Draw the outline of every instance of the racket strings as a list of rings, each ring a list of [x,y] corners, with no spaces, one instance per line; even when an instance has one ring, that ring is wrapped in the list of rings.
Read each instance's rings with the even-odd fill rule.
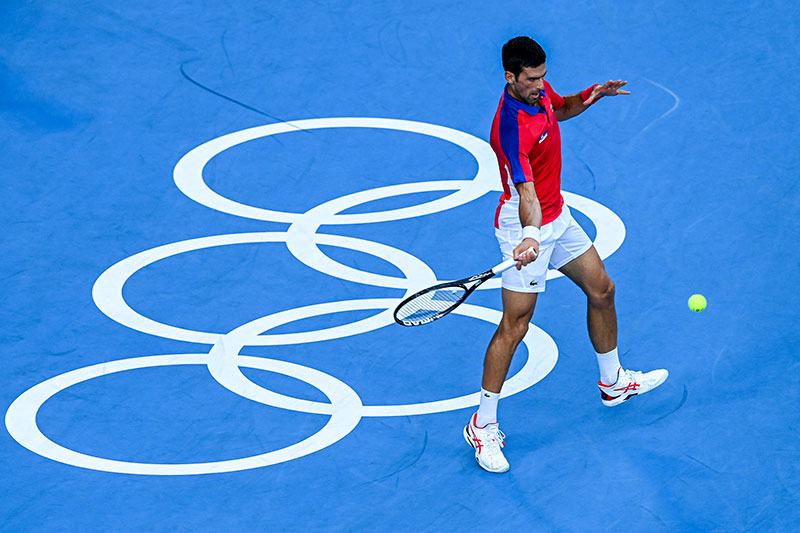
[[[401,321],[412,323],[426,320],[446,313],[461,302],[466,295],[467,291],[465,287],[459,285],[455,286],[443,287],[422,293],[413,298],[396,310],[396,318]]]

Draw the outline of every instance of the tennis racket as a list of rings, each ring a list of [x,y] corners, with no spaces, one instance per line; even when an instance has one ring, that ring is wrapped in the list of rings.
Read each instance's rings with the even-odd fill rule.
[[[486,271],[467,278],[435,285],[418,292],[404,299],[397,307],[394,312],[394,318],[397,323],[403,326],[416,326],[425,324],[441,318],[449,313],[462,303],[479,286],[487,280],[516,265],[518,261],[512,258]]]

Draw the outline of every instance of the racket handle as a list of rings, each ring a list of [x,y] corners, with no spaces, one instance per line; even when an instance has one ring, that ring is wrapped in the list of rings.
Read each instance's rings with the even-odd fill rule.
[[[497,275],[515,266],[519,261],[512,258],[497,265],[491,269],[492,275]],[[531,249],[522,252],[525,253]]]
[[[518,261],[512,258],[499,264],[491,269],[492,275],[497,275],[515,266]]]

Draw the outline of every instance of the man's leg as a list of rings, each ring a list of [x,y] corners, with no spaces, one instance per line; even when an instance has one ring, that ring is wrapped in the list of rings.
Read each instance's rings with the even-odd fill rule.
[[[566,276],[578,285],[587,296],[588,302],[587,319],[589,336],[596,352],[602,354],[609,352],[617,348],[617,320],[614,302],[615,290],[614,283],[606,272],[603,263],[593,245],[584,253],[559,269]]]
[[[497,405],[500,393],[512,359],[518,345],[527,332],[537,298],[537,294],[517,292],[502,288],[503,316],[493,337],[490,342],[485,355],[481,395],[479,407],[476,417],[476,424],[481,427],[489,423],[497,422]]]
[[[503,317],[490,343],[485,356],[482,388],[479,408],[477,413],[473,414],[463,433],[467,443],[475,449],[475,457],[479,465],[489,472],[502,473],[510,468],[501,450],[504,445],[504,437],[499,430],[496,413],[499,394],[506,377],[514,352],[526,333],[533,313],[537,297],[536,293],[515,292],[504,288],[502,292],[503,306]]]
[[[665,369],[656,370],[645,373],[623,370],[619,363],[617,348],[617,320],[614,302],[615,289],[614,284],[606,272],[603,263],[593,245],[586,252],[558,269],[580,287],[587,296],[588,304],[587,318],[589,335],[596,352],[601,375],[600,388],[602,401],[607,407],[618,405],[633,396],[647,392],[657,387],[667,379],[668,373]]]
[[[530,321],[532,317],[537,299],[537,293],[526,293],[510,291],[502,288],[503,315],[500,323],[488,346],[484,361],[484,368],[482,388],[493,393],[500,393],[508,371],[513,354],[527,332]]]

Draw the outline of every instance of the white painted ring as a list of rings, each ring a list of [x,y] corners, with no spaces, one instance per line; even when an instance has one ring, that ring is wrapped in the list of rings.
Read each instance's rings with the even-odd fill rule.
[[[333,409],[328,423],[315,434],[293,445],[277,450],[245,458],[202,463],[166,464],[130,462],[102,458],[74,451],[57,444],[46,437],[37,427],[36,418],[39,409],[49,398],[71,386],[103,376],[128,370],[163,366],[208,364],[209,355],[202,354],[175,354],[171,355],[149,356],[118,360],[93,365],[68,372],[47,380],[27,390],[14,401],[6,413],[5,422],[10,435],[24,447],[44,457],[66,464],[83,468],[115,473],[153,475],[186,475],[230,472],[262,467],[292,460],[315,452],[333,444],[351,432],[360,420],[360,398],[350,387],[328,374],[292,363],[258,357],[241,357],[238,363],[242,366],[270,371],[302,379],[324,393],[338,409]]]
[[[396,130],[427,135],[453,143],[467,150],[478,161],[478,172],[472,181],[473,186],[458,191],[446,197],[410,207],[380,212],[345,215],[332,214],[320,220],[320,224],[356,224],[403,219],[441,211],[473,200],[491,189],[491,183],[498,173],[495,156],[488,143],[463,131],[426,123],[394,119],[362,117],[335,117],[329,118],[311,119],[265,125],[238,131],[213,139],[193,149],[180,159],[173,172],[174,181],[180,190],[187,196],[202,205],[221,212],[246,218],[275,222],[297,222],[306,215],[253,207],[224,197],[215,192],[205,183],[202,173],[205,166],[213,157],[228,149],[248,141],[282,133],[325,128],[370,128]],[[387,188],[412,187],[416,184],[394,185]]]
[[[134,330],[168,339],[214,345],[220,333],[198,331],[167,325],[144,316],[132,309],[123,298],[123,288],[128,279],[141,269],[158,261],[191,251],[225,245],[270,242],[286,242],[287,232],[262,232],[209,236],[163,245],[131,256],[117,263],[105,271],[96,281],[93,288],[93,298],[98,308],[111,319]],[[365,240],[335,235],[316,234],[315,239],[317,243],[349,248],[388,259],[417,284],[433,284],[437,280],[429,267],[416,257],[394,248]],[[311,342],[336,338],[335,330],[278,336],[272,336],[273,341],[260,341],[277,344],[288,344],[294,342]],[[370,327],[374,322],[374,317],[357,322],[363,327]],[[383,322],[388,323],[392,321],[387,308]],[[329,269],[327,273],[336,274]]]
[[[398,303],[400,299],[364,299],[316,304],[277,313],[254,320],[235,329],[228,334],[220,337],[210,353],[209,369],[213,377],[222,385],[236,394],[255,401],[280,408],[309,413],[332,414],[331,404],[293,398],[270,391],[254,383],[238,369],[239,352],[246,345],[261,345],[263,340],[271,338],[260,333],[300,319],[345,311],[392,308]],[[550,336],[532,323],[523,341],[528,351],[528,356],[522,368],[505,382],[502,392],[503,398],[525,390],[545,377],[556,364],[558,353],[557,346]],[[397,405],[364,405],[363,416],[405,416],[436,413],[460,409],[476,405],[479,401],[479,392],[448,399]],[[462,303],[453,313],[482,320],[494,324],[499,324],[503,314],[496,310]],[[345,336],[352,325],[341,326],[341,337]],[[430,365],[437,365],[434,357]],[[395,324],[390,316],[388,321]]]

